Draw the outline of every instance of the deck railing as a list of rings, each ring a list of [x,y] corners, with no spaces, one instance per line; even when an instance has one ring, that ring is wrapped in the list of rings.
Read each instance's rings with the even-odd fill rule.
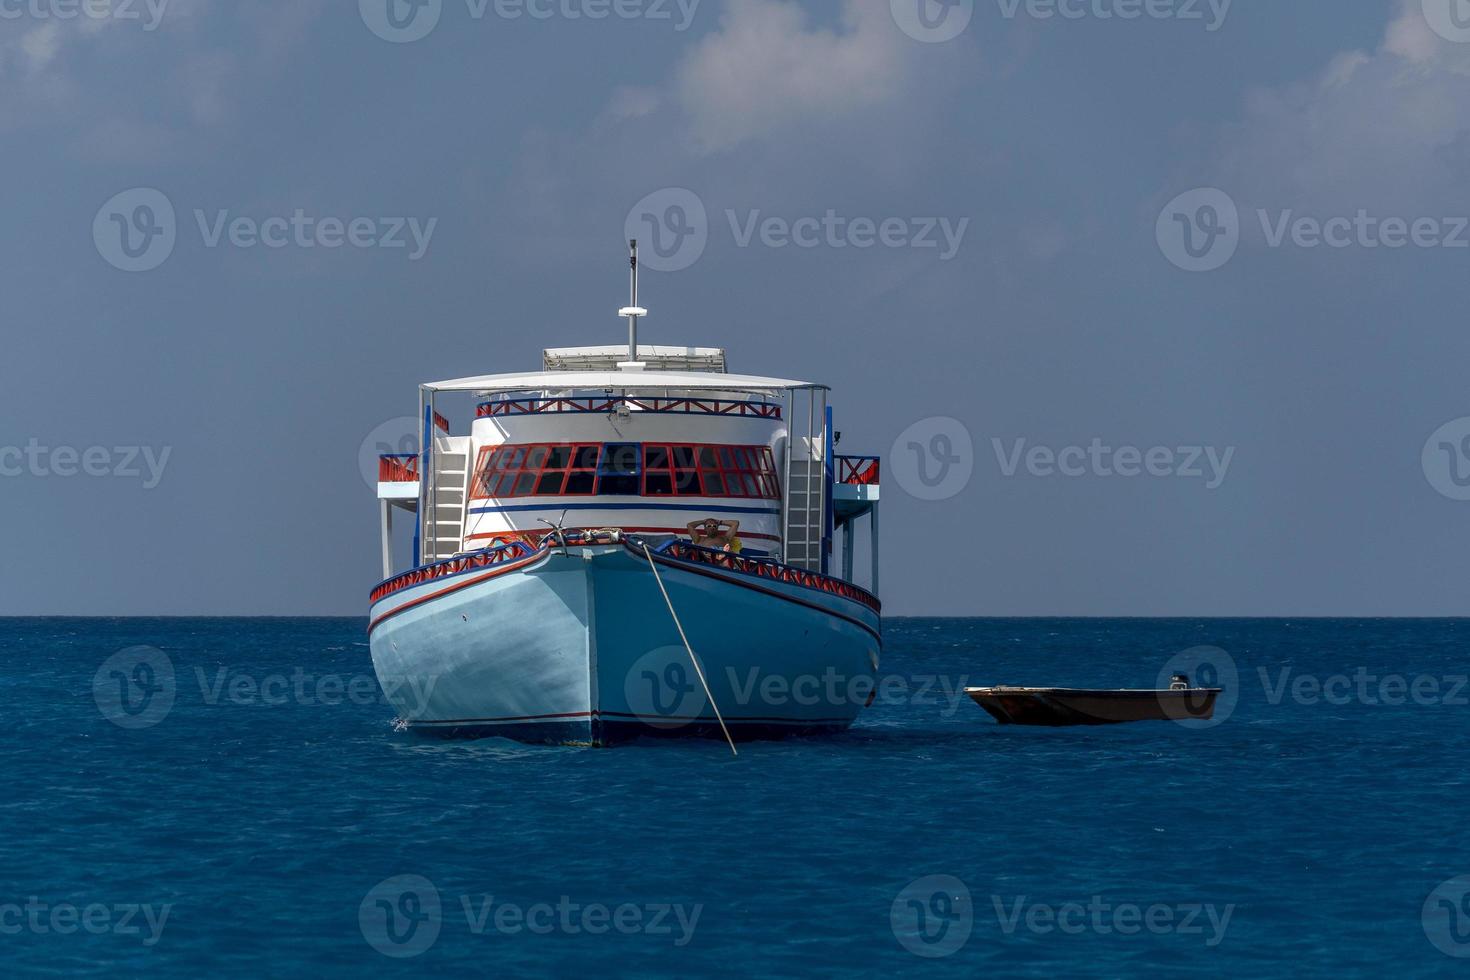
[[[677,538],[657,548],[658,553],[674,559],[709,565],[784,583],[822,591],[855,601],[877,612],[882,611],[878,598],[865,590],[850,583],[831,576],[767,560],[752,559],[695,545]]]
[[[479,418],[515,415],[578,413],[608,414],[622,407],[649,413],[727,415],[775,419],[781,419],[781,406],[775,403],[691,398],[564,397],[514,399],[481,403],[476,412]]]
[[[406,572],[382,582],[371,592],[370,601],[375,603],[396,592],[442,578],[505,564],[537,555],[538,549],[520,542],[513,542],[500,545],[490,549],[441,560]]]
[[[880,458],[876,456],[838,456],[838,482],[842,484],[857,485],[878,485],[880,481]]]
[[[385,454],[379,456],[379,482],[417,482],[419,478],[418,468],[419,458],[416,454]]]

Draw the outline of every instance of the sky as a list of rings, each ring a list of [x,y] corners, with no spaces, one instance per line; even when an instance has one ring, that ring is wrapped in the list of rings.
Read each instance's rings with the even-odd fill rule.
[[[362,469],[429,379],[536,369],[542,347],[620,342],[629,232],[645,240],[643,342],[726,347],[732,370],[828,383],[845,452],[882,454],[882,598],[890,615],[1463,615],[1470,536],[1470,217],[1470,4],[1460,0],[682,0],[0,0],[0,158],[6,194],[0,229],[0,502],[4,503],[0,615],[362,615],[379,574],[376,501]]]

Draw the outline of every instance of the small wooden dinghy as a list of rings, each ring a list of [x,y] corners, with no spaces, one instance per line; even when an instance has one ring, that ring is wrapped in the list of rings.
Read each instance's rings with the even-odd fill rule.
[[[1013,687],[967,688],[966,693],[1001,724],[1057,727],[1112,724],[1141,721],[1186,720],[1207,720],[1213,717],[1215,701],[1222,688],[1192,688],[1186,676],[1176,675],[1168,690],[1121,690]]]

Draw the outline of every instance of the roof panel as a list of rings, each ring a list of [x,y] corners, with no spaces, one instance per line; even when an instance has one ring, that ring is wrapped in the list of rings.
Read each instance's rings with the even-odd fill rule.
[[[775,392],[795,388],[823,388],[827,387],[805,381],[755,376],[701,372],[615,371],[572,371],[487,375],[426,383],[423,388],[437,392],[466,391],[488,393],[549,390],[553,391],[627,389],[697,389],[723,391]]]

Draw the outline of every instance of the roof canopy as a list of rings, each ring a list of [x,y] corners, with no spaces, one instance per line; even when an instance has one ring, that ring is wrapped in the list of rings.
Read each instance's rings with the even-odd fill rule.
[[[825,388],[826,386],[795,380],[731,374],[619,370],[615,371],[574,371],[487,375],[427,383],[421,387],[432,392],[467,392],[500,393],[526,391],[614,390],[651,389],[734,391],[758,393],[776,393],[790,389]]]
[[[646,363],[646,369],[677,372],[693,371],[723,373],[727,370],[725,350],[717,348],[659,346],[639,344],[637,350],[637,360]],[[606,345],[589,347],[550,348],[543,351],[543,370],[547,372],[574,371],[615,371],[620,363],[628,360],[628,345]]]

